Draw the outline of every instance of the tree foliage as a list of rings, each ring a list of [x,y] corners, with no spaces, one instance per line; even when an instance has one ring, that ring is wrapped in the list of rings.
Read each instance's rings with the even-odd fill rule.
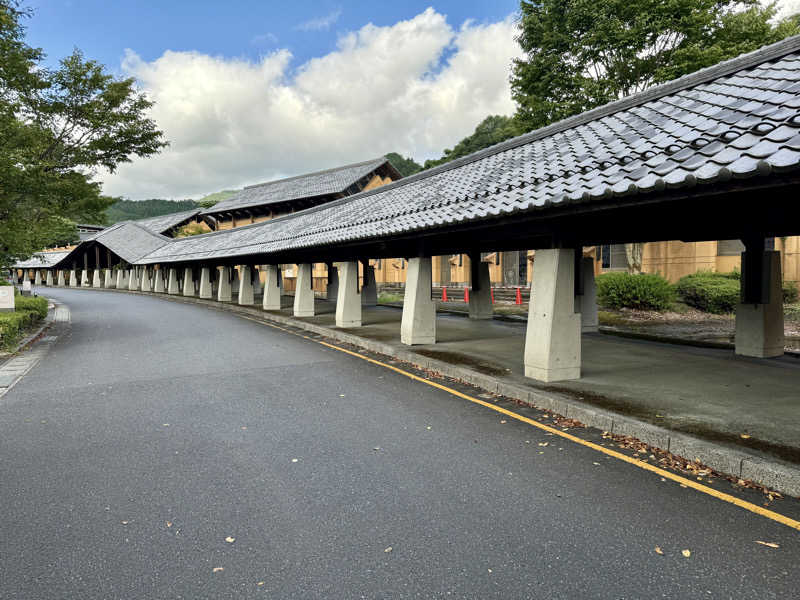
[[[198,208],[197,202],[190,200],[175,201],[163,199],[154,199],[135,201],[122,199],[115,201],[106,211],[108,225],[121,221],[130,220],[135,220],[159,216],[186,211]]]
[[[133,156],[147,156],[158,152],[165,144],[154,122],[146,117],[151,102],[134,88],[134,79],[119,79],[105,72],[102,65],[86,58],[77,50],[54,68],[45,66],[43,51],[27,45],[22,20],[31,14],[15,0],[0,0],[0,266],[4,267],[66,237],[75,237],[75,222],[102,222],[105,210],[113,200],[102,195],[99,182],[95,178],[101,170],[113,172],[119,164],[130,161]]]
[[[385,155],[389,161],[400,173],[404,177],[410,176],[424,169],[422,166],[411,158],[407,158],[395,152],[390,152]]]
[[[775,9],[773,5],[763,6],[753,0],[522,0],[518,40],[526,56],[514,61],[511,80],[513,98],[518,105],[517,120],[523,130],[528,131],[634,93],[800,32],[796,20],[786,19],[774,25]]]
[[[517,135],[521,132],[515,120],[511,117],[500,115],[489,115],[476,128],[473,133],[460,141],[451,149],[445,149],[442,157],[438,159],[428,159],[424,165],[425,170],[473,153],[490,146],[494,145]]]

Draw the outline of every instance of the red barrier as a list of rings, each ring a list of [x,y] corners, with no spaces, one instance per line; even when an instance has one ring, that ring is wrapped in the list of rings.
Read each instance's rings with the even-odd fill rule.
[[[441,301],[443,302],[447,302],[448,300],[446,287],[443,287],[442,290],[442,296]]]
[[[490,288],[491,303],[494,304],[495,302],[493,290],[493,288]]]
[[[465,303],[469,303],[469,289],[470,288],[466,287],[464,289],[464,301]]]
[[[521,288],[518,287],[516,290],[516,297],[515,304],[517,305],[521,305],[522,303]]]

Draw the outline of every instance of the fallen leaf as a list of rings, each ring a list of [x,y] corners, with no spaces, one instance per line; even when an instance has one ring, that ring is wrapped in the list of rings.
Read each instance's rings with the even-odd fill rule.
[[[164,427],[168,427],[171,425],[168,423],[164,423],[163,425]]]
[[[431,426],[427,426],[427,430],[431,430]]]
[[[257,587],[258,585],[259,587],[265,585],[265,582],[263,581],[261,581],[257,583]]]
[[[548,442],[545,442],[537,444],[541,447],[545,447],[548,446],[549,443]]]
[[[779,544],[771,542],[766,542],[758,540],[756,540],[756,543],[762,545],[772,548],[780,548]]]
[[[126,520],[124,520],[120,522],[122,523],[120,524],[126,525],[130,522]]]
[[[655,552],[660,555],[662,555],[664,554],[662,549],[658,546],[655,547]]]
[[[687,487],[686,485],[681,483],[680,485],[679,483],[680,487],[684,488],[688,488]]]
[[[393,550],[392,546],[388,547],[384,550],[384,553],[391,553]]]
[[[375,451],[379,451],[380,449],[380,447],[374,447],[373,450]]]
[[[683,549],[685,550],[682,550],[682,555],[687,558],[691,556],[691,551],[687,549]]]
[[[530,444],[531,443],[530,440],[526,440],[525,442],[526,444]]]
[[[221,572],[225,569],[222,567],[214,567],[212,570],[213,573],[216,573]]]
[[[292,459],[291,460],[292,463],[297,463],[299,459],[295,458],[294,458]]]
[[[504,420],[501,420],[500,423],[502,424],[504,424],[508,421]]]
[[[345,394],[339,394],[339,397],[345,397]]]
[[[488,569],[488,573],[492,573],[492,569]]]
[[[593,462],[593,465],[598,466],[600,466],[600,463],[597,462]]]
[[[740,434],[740,438],[745,439],[750,439],[751,436],[748,434]]]
[[[241,429],[242,430],[247,430],[247,427],[246,426],[242,426]]]
[[[225,538],[225,540],[227,543],[231,543],[235,542],[235,538],[230,536],[229,536]]]
[[[169,528],[171,528],[173,524],[172,522],[168,521],[166,521],[166,526]]]

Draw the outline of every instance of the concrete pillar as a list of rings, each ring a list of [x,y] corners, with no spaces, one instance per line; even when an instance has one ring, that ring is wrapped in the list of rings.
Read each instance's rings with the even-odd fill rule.
[[[154,293],[165,293],[166,289],[164,277],[164,269],[159,266],[159,268],[154,270]]]
[[[594,269],[594,259],[591,257],[581,257],[581,265],[580,274],[582,283],[581,287],[583,294],[576,296],[576,306],[581,314],[582,332],[597,332],[599,327],[598,310],[596,295],[596,289]]]
[[[148,292],[152,291],[152,285],[150,277],[150,268],[146,266],[141,268],[140,287],[141,292]]]
[[[201,267],[199,289],[199,297],[205,299],[213,299],[211,279],[211,267]]]
[[[253,290],[254,302],[255,304],[255,298],[262,294],[261,281],[261,270],[264,266],[260,266],[258,270],[254,267],[251,268],[252,274],[252,284]]]
[[[92,287],[95,288],[101,288],[101,272],[99,268],[95,268],[93,271],[92,283]]]
[[[217,300],[221,302],[230,302],[232,299],[231,276],[231,271],[230,267],[222,267],[219,271],[219,281],[217,295]]]
[[[48,269],[46,277],[46,285],[49,286],[53,286],[54,282],[53,271]]]
[[[114,274],[112,269],[108,268],[104,270],[104,283],[103,288],[109,289],[113,288],[115,283],[114,280]]]
[[[368,260],[363,263],[363,282],[361,292],[361,300],[362,306],[377,306],[377,288],[374,267],[370,265]]]
[[[182,296],[195,296],[195,287],[192,268],[186,267],[184,270],[183,283]]]
[[[66,285],[65,276],[64,270],[58,270],[58,274],[57,285],[61,287],[65,286]]]
[[[295,317],[307,317],[314,316],[315,312],[312,272],[312,265],[309,263],[297,264],[297,274],[293,313]]]
[[[83,287],[89,287],[90,285],[88,271],[88,269],[84,269],[82,270],[81,271],[80,282],[80,286]]]
[[[78,278],[78,276],[75,269],[71,270],[70,269],[69,278],[69,286],[72,287],[78,287],[79,283]]]
[[[177,295],[179,292],[179,286],[178,279],[177,268],[173,267],[169,268],[168,278],[167,293],[171,295]]]
[[[469,295],[469,302],[468,307],[470,319],[484,320],[493,318],[493,309],[491,297],[491,286],[489,264],[481,260],[479,254],[470,257],[470,265],[472,274],[471,289]]]
[[[139,278],[136,267],[134,267],[129,270],[127,278],[128,282],[128,291],[137,291],[139,288]]]
[[[262,304],[263,310],[280,310],[281,306],[281,291],[279,277],[279,265],[266,265],[266,271]]]
[[[35,271],[34,285],[42,285],[42,283],[41,270],[36,269],[38,270]]]
[[[339,274],[336,307],[336,327],[360,327],[362,320],[362,308],[361,293],[358,288],[359,282],[359,262],[352,261],[339,263],[338,268]]]
[[[327,263],[327,283],[326,300],[331,301],[338,301],[339,275],[339,269],[332,263]]]
[[[407,272],[401,324],[401,342],[407,345],[436,343],[436,306],[431,297],[432,262],[430,257],[409,259]]]
[[[536,251],[536,264],[532,286],[524,353],[525,375],[539,381],[548,382],[580,378],[581,358],[581,315],[575,311],[574,249],[548,249]]]
[[[254,301],[254,296],[252,267],[245,265],[241,265],[239,268],[239,277],[240,281],[238,299],[238,305],[253,305]]]
[[[118,269],[116,279],[116,289],[122,290],[127,289],[128,282],[127,275],[128,275],[127,270],[123,269]]]
[[[768,293],[764,299],[766,303],[738,303],[736,312],[735,351],[737,355],[765,358],[782,356],[784,352],[784,330],[781,262],[780,251],[765,251],[763,269],[767,284]],[[747,276],[747,251],[742,255],[742,274],[741,281],[744,288]]]

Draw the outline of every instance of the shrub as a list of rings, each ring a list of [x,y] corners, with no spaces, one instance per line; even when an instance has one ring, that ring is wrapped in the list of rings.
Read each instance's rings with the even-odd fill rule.
[[[740,300],[740,275],[738,271],[730,273],[718,273],[707,271],[701,271],[682,277],[676,285],[678,293],[685,303],[700,310],[717,314],[721,314],[733,312]]]
[[[0,312],[0,348],[11,349],[19,339],[26,329],[47,316],[48,300],[41,297],[34,297],[16,296],[15,301],[15,312]]]
[[[783,300],[784,304],[792,304],[797,303],[800,298],[800,294],[798,291],[797,282],[784,281],[782,289],[783,293]]]
[[[600,305],[611,308],[631,308],[647,310],[667,310],[675,299],[674,287],[661,276],[653,274],[641,274],[633,275],[626,272],[612,272],[599,275],[596,279],[598,299]]]

